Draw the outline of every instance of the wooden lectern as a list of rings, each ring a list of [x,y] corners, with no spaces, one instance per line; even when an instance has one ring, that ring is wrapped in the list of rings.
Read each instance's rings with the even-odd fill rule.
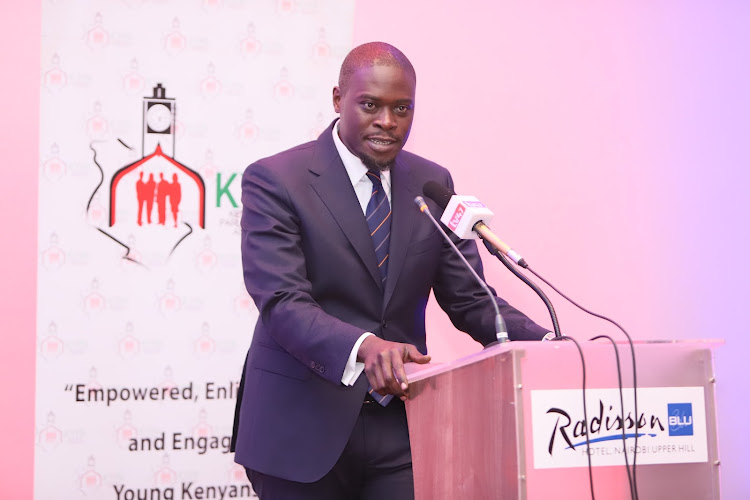
[[[624,452],[632,465],[636,431],[631,352],[628,343],[617,343],[622,371],[624,414],[622,419],[615,354],[613,344],[602,340],[581,342],[586,366],[586,419],[583,418],[582,374],[580,354],[572,342],[507,342],[445,365],[408,366],[411,396],[406,405],[408,417],[417,500],[488,499],[591,499],[585,440],[588,433],[596,499],[631,499]],[[722,342],[716,341],[635,342],[638,406],[636,482],[640,499],[719,499],[717,428],[712,349]]]

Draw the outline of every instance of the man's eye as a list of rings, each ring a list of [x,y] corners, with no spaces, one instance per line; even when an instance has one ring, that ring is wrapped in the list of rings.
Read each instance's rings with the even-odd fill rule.
[[[375,108],[375,104],[371,102],[365,102],[362,104],[364,108],[370,110]]]

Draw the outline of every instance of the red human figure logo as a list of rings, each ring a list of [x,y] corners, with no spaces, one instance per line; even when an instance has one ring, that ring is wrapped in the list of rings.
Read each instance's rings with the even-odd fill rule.
[[[179,206],[181,199],[181,186],[178,180],[178,176],[175,172],[173,175],[173,181],[170,187],[169,195],[171,212],[173,217],[174,223],[174,227],[177,227],[178,214],[179,210]]]

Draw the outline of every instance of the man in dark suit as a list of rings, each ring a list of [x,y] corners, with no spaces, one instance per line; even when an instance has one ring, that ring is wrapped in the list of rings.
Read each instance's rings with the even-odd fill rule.
[[[333,89],[333,106],[340,117],[314,141],[251,164],[242,178],[242,254],[245,283],[259,310],[259,317],[245,364],[235,423],[236,461],[244,466],[261,499],[413,499],[411,461],[404,404],[409,394],[404,362],[427,363],[424,311],[431,290],[456,327],[485,345],[495,340],[494,313],[490,300],[413,201],[428,180],[453,189],[450,173],[439,165],[402,150],[412,125],[415,102],[416,76],[412,65],[399,50],[385,43],[368,43],[352,50],[342,65],[338,86]],[[502,300],[497,298],[512,340],[539,340],[548,332]],[[458,246],[480,276],[483,270],[474,241],[459,241]],[[381,395],[395,395],[390,402],[377,403]],[[429,199],[431,210],[440,210]]]

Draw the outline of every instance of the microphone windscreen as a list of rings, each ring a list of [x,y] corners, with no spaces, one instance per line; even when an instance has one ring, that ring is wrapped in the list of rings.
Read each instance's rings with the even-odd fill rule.
[[[455,193],[444,186],[434,181],[427,181],[423,187],[423,194],[435,202],[441,209],[445,210],[451,198]]]

